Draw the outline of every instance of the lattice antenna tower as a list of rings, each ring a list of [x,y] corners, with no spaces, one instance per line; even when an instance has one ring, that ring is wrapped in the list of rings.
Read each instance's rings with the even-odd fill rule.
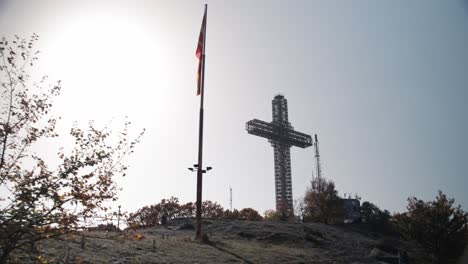
[[[315,155],[313,156],[312,169],[312,174],[311,172],[312,178],[312,183],[314,182],[315,176],[315,171],[316,169],[314,165],[315,165]],[[314,148],[314,153],[315,151],[315,146]]]
[[[316,170],[317,182],[320,183],[321,181],[321,172],[322,174],[320,160],[319,147],[319,143],[318,138],[316,133],[315,135],[315,139],[314,146],[315,152],[316,166]],[[318,186],[319,188],[320,191],[320,186]]]
[[[232,189],[230,186],[230,209],[231,213],[233,209],[232,206]]]

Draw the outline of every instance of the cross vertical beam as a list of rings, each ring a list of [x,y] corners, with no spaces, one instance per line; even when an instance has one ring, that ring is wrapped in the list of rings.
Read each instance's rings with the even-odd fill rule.
[[[291,165],[290,156],[290,146],[282,143],[273,143],[272,145],[274,149],[275,180],[275,187],[276,209],[277,212],[282,212],[289,216],[292,212],[291,209],[293,208],[292,195]]]

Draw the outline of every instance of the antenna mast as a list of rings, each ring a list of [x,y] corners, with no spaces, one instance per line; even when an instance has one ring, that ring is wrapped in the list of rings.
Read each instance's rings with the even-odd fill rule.
[[[232,189],[230,186],[230,210],[232,213]]]
[[[311,175],[312,173],[312,186],[315,178],[315,172],[316,168],[314,168],[313,164],[312,167],[313,165],[312,171]],[[314,153],[315,151],[315,143],[313,143],[314,147]],[[315,160],[315,154],[313,159]]]
[[[321,176],[320,156],[319,151],[319,144],[317,134],[315,134],[315,139],[314,146],[315,150],[316,168],[316,174],[318,181],[319,185],[320,184]],[[320,190],[320,186],[319,187],[319,192]]]

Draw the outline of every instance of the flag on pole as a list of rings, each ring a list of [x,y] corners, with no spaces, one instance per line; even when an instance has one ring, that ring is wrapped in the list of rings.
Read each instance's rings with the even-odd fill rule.
[[[205,10],[202,22],[201,31],[200,31],[198,43],[196,51],[196,56],[199,60],[197,75],[197,95],[200,95],[201,91],[201,86],[202,62],[203,58],[202,56],[204,52],[205,39],[206,25],[206,7]]]

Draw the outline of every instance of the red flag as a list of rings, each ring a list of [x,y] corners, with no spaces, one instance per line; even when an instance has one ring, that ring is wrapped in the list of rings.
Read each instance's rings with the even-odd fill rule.
[[[196,51],[196,56],[199,60],[197,76],[197,95],[200,95],[201,91],[201,84],[202,64],[202,56],[204,52],[205,39],[206,27],[206,7],[205,10],[202,22],[201,31],[200,31],[198,43]]]

